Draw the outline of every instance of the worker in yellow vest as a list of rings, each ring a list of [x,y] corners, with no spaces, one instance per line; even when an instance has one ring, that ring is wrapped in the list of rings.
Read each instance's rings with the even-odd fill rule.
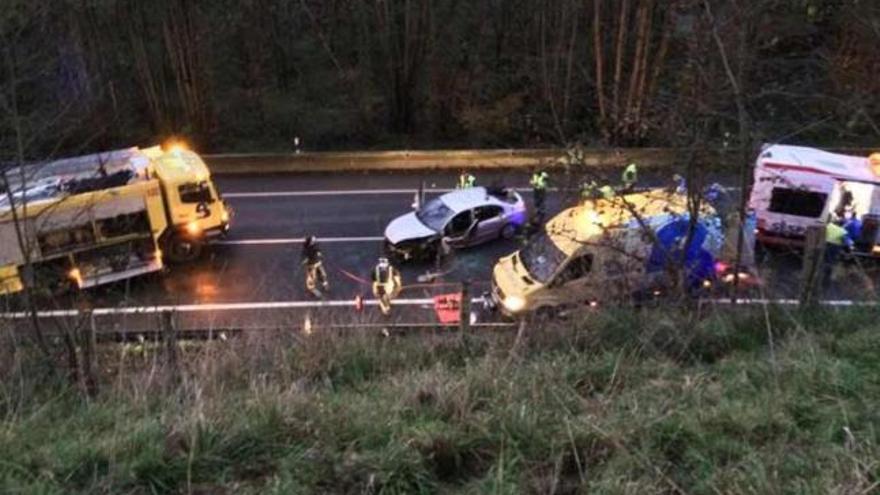
[[[532,175],[530,182],[532,188],[533,202],[535,214],[533,218],[533,224],[538,225],[542,223],[545,215],[545,204],[547,184],[549,176],[547,172],[542,170],[536,170]]]
[[[622,174],[622,180],[623,186],[625,191],[629,192],[633,189],[637,181],[638,174],[637,170],[637,166],[634,162],[627,165]]]
[[[832,274],[834,266],[838,263],[842,252],[851,250],[853,242],[846,229],[841,225],[844,220],[839,217],[831,217],[826,224],[823,272],[823,284],[826,285],[831,282]]]
[[[391,313],[391,301],[400,293],[402,286],[401,278],[399,272],[392,266],[387,258],[381,257],[373,271],[372,276],[372,282],[373,295],[377,299],[380,310],[384,316],[389,316]]]
[[[476,183],[475,177],[471,174],[463,170],[462,170],[459,176],[457,186],[458,189],[462,189],[474,187]]]

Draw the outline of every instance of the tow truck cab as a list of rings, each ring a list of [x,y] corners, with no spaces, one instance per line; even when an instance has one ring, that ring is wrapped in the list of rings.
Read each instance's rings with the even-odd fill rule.
[[[620,297],[628,297],[648,288],[662,285],[668,271],[656,267],[657,254],[667,261],[687,235],[688,214],[686,196],[653,189],[649,192],[589,201],[582,205],[565,210],[549,221],[525,248],[499,260],[493,269],[492,296],[494,302],[504,313],[512,316],[552,308],[593,305]],[[723,239],[717,215],[711,207],[704,206],[691,245],[694,256],[710,257],[709,265],[714,268],[714,257],[720,251]],[[701,277],[712,278],[715,272],[696,274]],[[657,250],[661,243],[665,249]]]
[[[211,178],[209,170],[199,155],[186,149],[176,148],[164,151],[157,146],[143,151],[152,158],[150,174],[159,180],[166,209],[166,214],[169,227],[162,235],[160,242],[169,260],[173,262],[186,262],[198,257],[203,245],[211,240],[228,232],[230,220],[230,211],[220,195]]]

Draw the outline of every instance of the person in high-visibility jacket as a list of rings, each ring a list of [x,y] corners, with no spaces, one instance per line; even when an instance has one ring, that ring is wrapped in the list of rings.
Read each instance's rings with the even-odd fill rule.
[[[533,173],[530,182],[532,188],[533,202],[535,211],[534,222],[535,225],[542,223],[545,215],[545,203],[547,183],[549,178],[548,173],[542,170],[538,170]]]
[[[841,224],[843,219],[834,219],[830,218],[826,224],[823,272],[823,284],[826,285],[831,281],[833,269],[839,260],[842,251],[852,249],[853,241],[846,229]]]
[[[458,189],[470,188],[475,186],[476,180],[474,176],[466,171],[462,171],[459,176],[457,186]]]
[[[583,200],[589,200],[601,198],[608,200],[615,198],[615,191],[610,185],[599,186],[595,181],[591,181],[588,183],[583,183],[581,187],[581,196]]]
[[[401,278],[399,272],[392,266],[387,258],[381,257],[372,274],[372,284],[373,294],[379,304],[380,311],[386,316],[390,315],[391,311],[391,301],[400,293],[402,286]]]
[[[631,190],[634,186],[637,181],[638,172],[637,171],[637,166],[634,162],[627,165],[622,174],[622,182],[625,190]]]

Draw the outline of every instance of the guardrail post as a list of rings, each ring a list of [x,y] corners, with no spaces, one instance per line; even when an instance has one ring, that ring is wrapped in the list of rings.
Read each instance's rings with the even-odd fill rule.
[[[823,271],[832,267],[824,267],[825,235],[825,227],[821,226],[815,226],[807,228],[805,239],[803,266],[803,284],[800,296],[800,304],[803,306],[815,303],[819,298],[823,281],[822,276]]]
[[[464,333],[469,330],[470,318],[470,306],[471,308],[469,289],[470,282],[467,280],[463,280],[461,286],[461,297],[460,301],[459,328],[460,332]]]

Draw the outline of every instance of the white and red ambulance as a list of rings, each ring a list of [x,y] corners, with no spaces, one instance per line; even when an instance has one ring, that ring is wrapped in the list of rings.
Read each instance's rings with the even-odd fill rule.
[[[880,152],[867,157],[844,155],[806,147],[782,145],[770,145],[763,148],[756,162],[749,206],[756,216],[756,239],[760,244],[802,247],[807,228],[811,226],[824,226],[829,219],[839,217],[854,218],[862,222],[858,238],[853,240],[857,251],[866,254],[880,255],[880,248],[877,244],[880,239]]]

